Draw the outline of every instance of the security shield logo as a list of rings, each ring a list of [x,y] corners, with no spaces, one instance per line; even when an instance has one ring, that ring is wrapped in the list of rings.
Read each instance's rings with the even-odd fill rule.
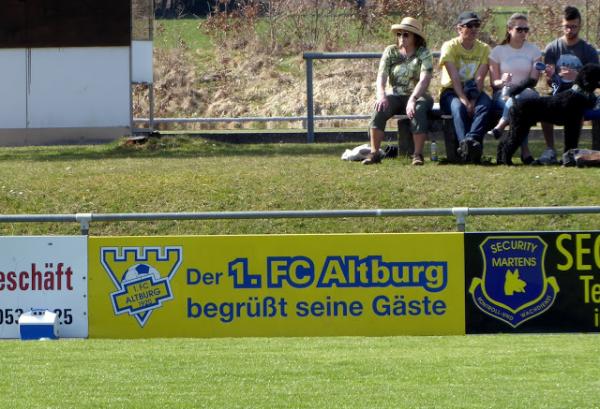
[[[109,248],[101,248],[101,262],[118,291],[111,293],[111,301],[116,315],[127,314],[133,316],[141,327],[145,325],[153,311],[159,308],[167,301],[173,299],[170,282],[181,264],[182,260],[182,247],[147,247],[141,248],[133,247]]]
[[[547,244],[538,236],[490,236],[480,245],[483,261],[483,269],[482,278],[473,278],[469,291],[476,306],[485,313],[508,324],[514,328],[526,321],[542,314],[553,305],[559,288],[555,277],[546,277],[544,266],[544,260],[547,248]]]

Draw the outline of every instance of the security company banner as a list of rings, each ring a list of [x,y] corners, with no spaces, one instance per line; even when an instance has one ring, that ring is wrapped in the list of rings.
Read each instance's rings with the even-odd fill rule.
[[[57,313],[59,325],[59,337],[87,337],[88,324],[87,309],[87,238],[83,236],[54,236],[50,237],[0,237],[0,338],[19,338],[18,318],[21,314],[32,309],[47,309]]]
[[[465,233],[466,326],[467,333],[526,332],[595,332],[600,331],[600,232],[545,232],[541,233]]]
[[[194,337],[436,334],[465,334],[463,234],[457,233],[433,234],[385,234],[156,237],[93,237],[89,239],[89,267],[90,337]]]

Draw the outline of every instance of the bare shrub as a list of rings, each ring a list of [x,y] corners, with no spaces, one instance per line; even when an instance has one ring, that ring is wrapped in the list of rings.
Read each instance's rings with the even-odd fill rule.
[[[564,7],[570,3],[560,3],[550,0],[536,0],[528,4],[530,9],[529,14],[530,23],[535,31],[536,42],[542,46],[554,39],[562,35],[561,24]],[[580,36],[584,38],[589,42],[596,45],[600,42],[600,3],[597,1],[586,1],[585,4],[578,7],[582,15],[582,26],[580,30]]]
[[[229,49],[242,49],[249,45],[255,34],[257,20],[260,14],[260,0],[236,0],[232,5],[230,0],[214,0],[213,12],[208,16],[205,27],[207,33],[220,48]]]
[[[231,8],[229,0],[214,0],[214,6],[206,25],[207,32],[220,47],[232,50],[252,47],[248,50],[256,53],[287,54],[309,50],[318,50],[331,51],[355,42],[357,38],[351,38],[353,33],[352,26],[356,26],[361,16],[354,0],[237,0]],[[257,29],[259,16],[264,17],[263,22]]]
[[[288,1],[281,0],[268,2],[273,6],[277,6],[277,19],[269,20],[273,27],[270,31],[276,34],[272,39],[279,39],[286,42],[285,52],[313,50],[331,51],[337,49],[342,44],[347,44],[351,42],[349,29],[358,19],[357,9],[354,1],[348,0],[322,0]],[[285,39],[276,33],[285,33]],[[268,9],[266,13],[272,13]]]
[[[540,45],[546,44],[553,39],[559,36],[561,31],[560,26],[563,13],[563,7],[557,7],[557,6],[555,1],[537,0],[530,5],[529,18],[529,24],[534,28],[536,41]]]
[[[365,37],[371,37],[380,38],[385,36],[389,31],[391,24],[399,23],[402,18],[408,16],[418,19],[423,24],[423,28],[426,35],[429,48],[438,49],[444,41],[456,36],[455,23],[457,16],[462,12],[473,8],[473,2],[469,0],[440,1],[434,0],[373,0],[368,2],[366,7],[360,10],[358,15],[361,23],[361,31]],[[488,8],[479,11],[484,28],[492,16],[492,10]],[[487,31],[482,31],[483,41],[490,40],[497,35],[490,26]]]
[[[391,23],[400,23],[399,19],[405,16],[409,16],[414,18],[421,19],[427,12],[425,0],[372,0],[368,4],[361,12],[363,28],[371,32],[376,32],[382,30],[388,30]]]
[[[264,42],[264,44],[268,44],[268,52],[275,53],[279,52],[289,45],[290,42],[285,32],[285,19],[287,18],[290,9],[295,0],[264,0],[263,5],[264,9],[263,11],[268,23],[268,42]]]

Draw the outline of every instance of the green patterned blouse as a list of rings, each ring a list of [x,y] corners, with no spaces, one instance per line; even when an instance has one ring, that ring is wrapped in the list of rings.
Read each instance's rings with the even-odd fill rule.
[[[378,76],[383,74],[388,77],[390,86],[392,86],[394,95],[411,95],[419,81],[421,72],[433,73],[433,61],[431,53],[427,48],[421,47],[410,57],[403,56],[396,45],[390,45],[385,50],[380,61]]]

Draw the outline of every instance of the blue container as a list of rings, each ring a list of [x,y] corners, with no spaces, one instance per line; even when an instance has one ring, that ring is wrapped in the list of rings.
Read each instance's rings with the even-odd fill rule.
[[[54,339],[58,339],[58,318],[57,314],[45,309],[31,309],[33,310],[23,313],[19,318],[19,325],[20,339],[25,340]]]

